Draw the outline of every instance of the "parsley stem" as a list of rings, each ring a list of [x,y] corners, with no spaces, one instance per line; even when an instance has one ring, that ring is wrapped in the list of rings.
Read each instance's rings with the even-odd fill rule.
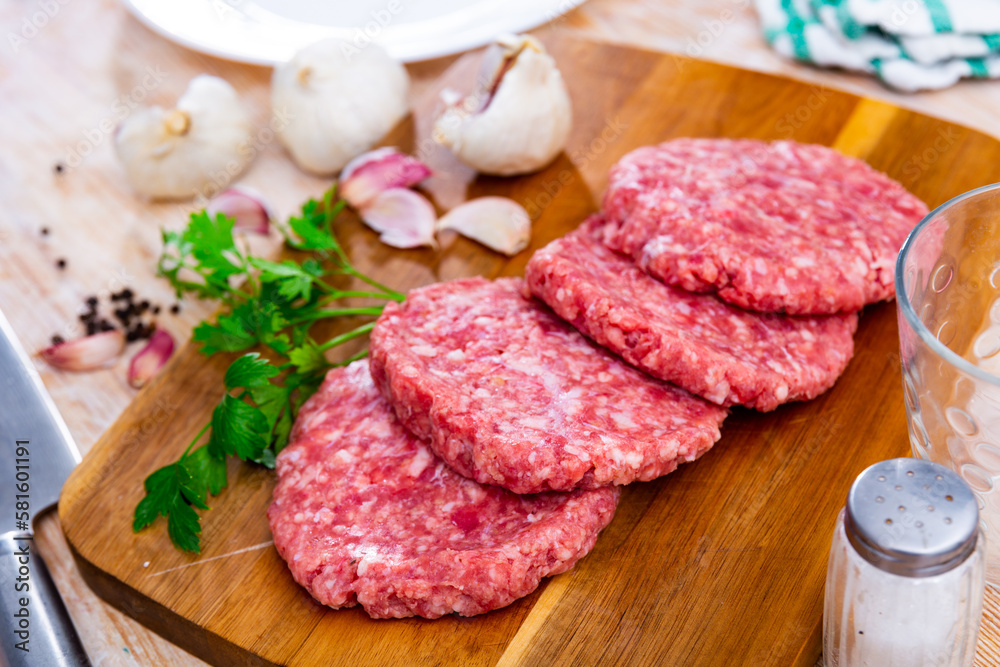
[[[329,296],[322,298],[319,302],[324,304],[344,298],[349,298],[353,297],[360,298],[370,298],[384,300],[393,298],[392,295],[382,292],[350,291],[341,291],[331,288],[328,291]]]
[[[385,297],[400,303],[405,300],[406,296],[380,283],[356,270],[353,266],[345,262],[342,268],[343,272],[357,278],[383,292]]]
[[[248,257],[237,250],[237,254],[240,260],[243,271],[249,286],[248,291],[253,295],[259,295],[260,290],[254,277]],[[247,255],[249,254],[249,248],[247,245]]]
[[[337,188],[336,183],[323,194],[323,221],[326,233],[335,239],[332,229],[333,220],[340,214],[346,204],[345,200],[338,200],[334,204],[334,198]],[[338,241],[333,249],[341,263],[345,266],[350,266],[349,260]]]
[[[184,290],[203,294],[206,288],[214,288],[218,290],[219,298],[225,300],[239,299],[244,301],[248,299],[247,295],[238,290],[234,290],[227,279],[220,280],[209,274],[207,275],[196,266],[192,266],[186,263],[182,263],[181,268],[188,270],[201,276],[205,282],[203,283],[182,280],[176,277],[171,278],[172,285],[176,288],[180,288]]]
[[[356,353],[337,365],[346,366],[353,362],[364,358],[368,356],[369,352],[367,348]]]
[[[317,347],[321,351],[325,351],[337,346],[348,341],[366,334],[372,330],[375,324],[374,322],[369,322],[350,331],[330,339],[325,343]]]
[[[352,308],[330,309],[320,310],[303,316],[289,322],[292,327],[303,323],[327,318],[356,315],[369,316],[377,316],[381,314],[382,310],[382,306],[376,306],[374,307],[364,307]]]
[[[184,459],[190,452],[192,448],[203,436],[211,427],[211,422],[210,422],[204,426],[190,443],[184,453],[182,454],[181,459]]]

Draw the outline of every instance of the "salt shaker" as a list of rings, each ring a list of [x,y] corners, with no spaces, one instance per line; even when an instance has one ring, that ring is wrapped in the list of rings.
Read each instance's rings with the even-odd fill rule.
[[[879,462],[862,472],[850,489],[846,506],[838,517],[829,559],[824,608],[824,659],[827,667],[923,667],[958,667],[972,664],[975,655],[985,584],[985,540],[979,528],[977,502],[971,490],[956,473],[939,464],[911,457]]]

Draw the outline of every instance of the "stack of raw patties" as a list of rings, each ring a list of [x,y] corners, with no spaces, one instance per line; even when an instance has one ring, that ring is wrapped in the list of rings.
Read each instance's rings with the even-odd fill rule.
[[[301,412],[290,445],[278,458],[279,481],[269,516],[277,547],[296,578],[321,602],[336,607],[361,603],[372,616],[474,614],[504,605],[536,588],[541,577],[566,570],[589,550],[615,510],[619,485],[654,479],[701,455],[717,441],[729,405],[771,410],[784,402],[809,399],[831,387],[851,359],[858,309],[891,296],[894,258],[906,234],[926,212],[925,205],[881,173],[823,147],[777,142],[684,139],[633,151],[613,169],[602,212],[533,255],[525,279],[465,279],[415,289],[403,304],[388,306],[371,334],[371,360],[335,370]]]

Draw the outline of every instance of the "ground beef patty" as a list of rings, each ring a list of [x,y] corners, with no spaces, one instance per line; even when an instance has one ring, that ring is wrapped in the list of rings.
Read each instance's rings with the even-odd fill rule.
[[[403,304],[388,304],[373,330],[370,347],[372,376],[406,427],[421,438],[429,439],[434,450],[458,472],[479,482],[499,485],[518,493],[589,488],[656,478],[701,455],[717,440],[726,411],[684,391],[643,374],[591,342],[529,295],[523,280],[474,278],[437,284],[411,291]]]
[[[416,616],[431,618],[454,612],[468,616],[502,607],[535,590],[541,578],[568,570],[593,547],[599,531],[611,521],[620,493],[615,488],[521,496],[460,477],[401,426],[371,380],[366,361],[330,371],[320,390],[305,404],[296,422],[290,445],[277,457],[278,481],[268,516],[276,547],[294,577],[320,602],[335,608],[361,604],[373,618]]]
[[[604,240],[613,249],[632,256],[643,269],[670,284],[699,292],[716,290],[722,299],[751,310],[797,314],[825,314],[859,310],[867,303],[893,298],[893,262],[907,234],[928,211],[925,205],[896,182],[862,162],[821,146],[784,141],[769,143],[754,140],[682,139],[642,148],[627,154],[611,171],[603,209],[615,224]]]
[[[747,311],[725,303],[711,294],[696,294],[663,284],[638,269],[628,257],[610,251],[599,241],[606,220],[596,215],[573,232],[536,252],[526,267],[526,280],[532,292],[580,331],[643,370],[721,405],[741,404],[768,411],[787,401],[811,399],[834,384],[853,354],[853,334],[857,326],[857,314],[801,317]]]

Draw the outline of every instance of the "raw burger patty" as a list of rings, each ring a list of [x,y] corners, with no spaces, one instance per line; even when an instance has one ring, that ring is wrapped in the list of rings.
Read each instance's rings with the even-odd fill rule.
[[[532,292],[580,331],[643,370],[721,405],[740,404],[768,411],[787,401],[811,399],[833,385],[853,354],[853,337],[858,317],[853,313],[827,316],[801,317],[747,311],[718,300],[713,294],[696,294],[663,284],[635,267],[631,260],[604,247],[600,239],[605,220],[596,215],[573,232],[534,253],[526,269],[526,280]]]
[[[656,478],[701,455],[718,439],[726,410],[636,370],[588,340],[529,295],[523,280],[474,278],[433,285],[411,291],[403,305],[388,304],[371,334],[371,375],[406,427],[417,436],[429,440],[433,449],[458,472],[477,481],[502,486],[518,493],[590,488]]]
[[[611,521],[620,494],[615,488],[521,497],[496,487],[483,486],[456,474],[400,425],[372,382],[366,362],[356,362],[349,367],[331,370],[321,388],[301,409],[289,445],[277,458],[278,481],[268,516],[276,547],[294,577],[320,602],[335,608],[362,605],[373,618],[416,616],[431,618],[454,612],[469,616],[502,607],[534,590],[542,577],[566,571],[593,547],[599,531]]]
[[[898,183],[860,161],[821,146],[784,141],[769,143],[753,140],[681,139],[629,152],[611,171],[603,208],[615,225],[604,240],[613,249],[632,256],[644,270],[668,283],[696,292],[716,291],[722,299],[747,309],[794,314],[827,314],[860,310],[865,304],[894,297],[893,274],[895,258],[907,234],[927,212],[927,207]]]

